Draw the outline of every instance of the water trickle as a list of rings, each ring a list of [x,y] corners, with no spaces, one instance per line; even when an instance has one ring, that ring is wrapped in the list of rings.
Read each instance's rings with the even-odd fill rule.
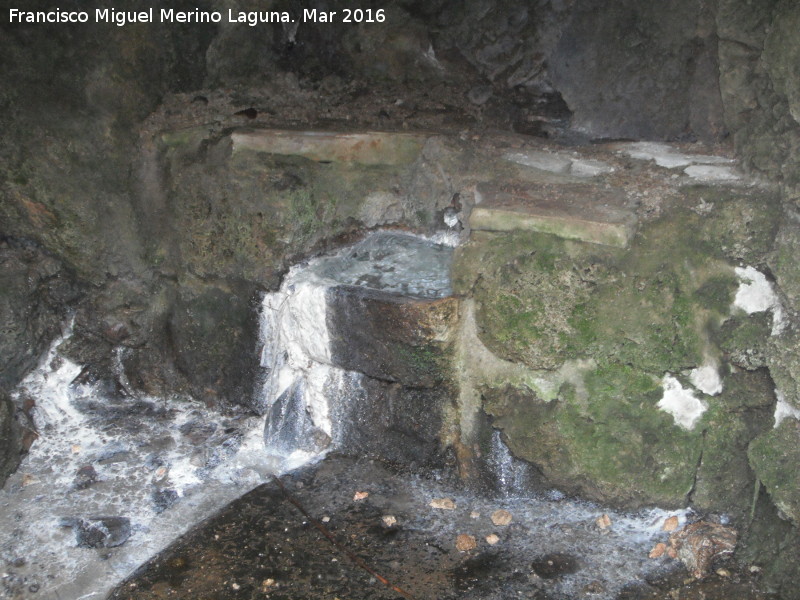
[[[492,434],[490,454],[488,461],[490,467],[496,478],[498,492],[506,498],[523,495],[530,491],[530,483],[532,475],[530,465],[513,457],[503,439],[500,431],[494,430]]]

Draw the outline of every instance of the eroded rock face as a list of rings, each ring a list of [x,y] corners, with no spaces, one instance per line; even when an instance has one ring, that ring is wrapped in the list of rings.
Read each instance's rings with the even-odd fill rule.
[[[796,485],[798,470],[798,459],[800,452],[800,429],[796,418],[786,418],[771,429],[765,432],[751,443],[748,453],[752,467],[778,509],[781,516],[793,522],[796,526],[800,525],[800,494]]]
[[[14,471],[19,463],[21,450],[19,427],[15,421],[15,407],[5,393],[0,390],[0,484],[4,483],[7,476]]]
[[[58,334],[68,306],[76,302],[82,296],[82,291],[69,271],[57,260],[47,255],[35,244],[23,241],[7,240],[0,242],[0,272],[4,281],[0,293],[0,319],[3,334],[0,338],[0,354],[2,365],[0,369],[0,388],[9,389],[16,385],[26,372],[34,366],[53,338]]]
[[[597,137],[632,137],[648,139],[673,139],[688,135],[710,140],[721,138],[725,133],[722,115],[722,103],[716,83],[717,61],[714,14],[691,0],[669,4],[643,4],[635,1],[620,2],[575,2],[550,61],[550,74],[555,88],[559,90],[573,113],[573,125]]]
[[[629,249],[567,240],[536,232],[473,233],[470,242],[456,252],[454,286],[475,298],[479,340],[496,356],[530,368],[529,379],[504,384],[501,379],[482,385],[483,405],[515,455],[535,463],[553,484],[606,502],[681,504],[690,500],[705,508],[719,508],[719,497],[742,497],[755,484],[747,460],[748,443],[769,427],[776,402],[773,381],[763,368],[764,352],[774,338],[776,316],[757,317],[774,304],[758,305],[751,316],[734,304],[743,282],[734,267],[740,260],[761,264],[770,251],[770,237],[776,229],[781,207],[775,195],[735,188],[694,185],[684,187],[660,206],[660,217],[642,221]],[[733,374],[721,360],[726,356],[751,371]],[[726,502],[726,509],[746,515],[748,502]],[[472,265],[480,265],[479,277]]]

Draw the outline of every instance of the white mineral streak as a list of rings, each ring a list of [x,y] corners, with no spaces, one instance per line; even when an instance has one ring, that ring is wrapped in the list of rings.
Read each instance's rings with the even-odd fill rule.
[[[749,314],[772,310],[773,320],[772,335],[779,335],[785,327],[784,311],[781,303],[771,283],[764,274],[752,267],[748,266],[744,268],[738,267],[734,270],[740,281],[740,284],[735,297],[733,306],[740,309]]]
[[[800,410],[789,404],[785,399],[784,395],[780,391],[776,390],[777,402],[774,414],[774,428],[778,428],[782,421],[789,418],[800,420]]]
[[[615,171],[614,167],[602,161],[590,159],[574,158],[571,163],[570,174],[579,177],[593,177],[610,173]]]
[[[723,390],[723,384],[716,363],[710,362],[702,366],[694,369],[690,372],[690,381],[693,386],[705,394],[713,396],[720,394]]]
[[[684,389],[678,380],[667,373],[662,380],[664,392],[662,399],[657,404],[658,408],[672,415],[676,424],[688,430],[692,430],[707,408],[706,404],[695,396],[691,390]]]
[[[736,181],[742,178],[732,167],[716,165],[692,165],[684,169],[684,173],[694,179],[707,182],[721,182]]]
[[[675,168],[688,167],[692,165],[716,165],[733,164],[733,159],[718,156],[689,154],[682,153],[668,144],[652,142],[636,142],[621,145],[621,151],[635,159],[644,160],[653,160],[659,166],[667,168]]]

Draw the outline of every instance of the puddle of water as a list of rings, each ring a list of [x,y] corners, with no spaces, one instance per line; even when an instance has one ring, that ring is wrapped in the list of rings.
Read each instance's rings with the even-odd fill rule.
[[[367,565],[418,600],[504,600],[517,597],[562,600],[579,598],[612,599],[631,583],[663,575],[678,566],[673,560],[647,558],[652,545],[669,537],[662,529],[665,518],[676,513],[683,522],[686,513],[649,510],[634,514],[617,512],[584,502],[519,496],[503,498],[475,497],[459,490],[448,478],[422,477],[389,470],[377,462],[330,456],[322,462],[283,479],[290,493],[311,517],[325,523],[332,536]],[[323,538],[274,485],[264,485],[238,501],[119,588],[113,597],[118,600],[154,600],[164,594],[177,599],[204,597],[246,598],[266,582],[273,597],[375,599],[399,597]],[[490,517],[501,508],[513,516],[508,525],[496,525]],[[431,507],[432,499],[451,498],[455,506],[447,511]],[[196,565],[177,582],[172,563]],[[456,540],[465,535],[473,538],[474,548],[459,552]],[[595,521],[606,513],[611,524],[604,530]]]

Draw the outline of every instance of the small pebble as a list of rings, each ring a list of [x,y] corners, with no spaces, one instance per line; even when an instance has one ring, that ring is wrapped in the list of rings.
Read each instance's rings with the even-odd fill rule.
[[[365,499],[369,496],[369,492],[359,491],[357,491],[354,495],[353,500],[356,501],[360,501]]]
[[[387,527],[392,527],[396,525],[397,524],[397,520],[394,516],[390,515],[386,515],[382,517],[383,524]]]
[[[455,503],[452,499],[446,498],[442,498],[440,499],[435,499],[431,500],[430,505],[432,508],[448,510],[453,510],[457,507]]]
[[[495,534],[490,534],[485,538],[487,543],[492,546],[497,544],[500,540],[499,536]]]
[[[671,516],[665,520],[662,529],[664,531],[671,532],[677,529],[679,524],[679,520],[677,516]]]
[[[500,509],[492,513],[491,518],[492,523],[496,526],[506,526],[510,524],[512,520],[512,516],[510,512]]]
[[[653,559],[661,557],[667,551],[667,547],[665,543],[659,542],[652,549],[649,554],[649,558]]]
[[[477,547],[477,541],[475,537],[467,534],[461,534],[457,536],[456,545],[456,549],[461,552],[471,551]]]
[[[595,522],[599,528],[604,530],[610,528],[612,524],[610,517],[606,514],[601,515]]]
[[[331,520],[329,516],[323,516],[321,520],[323,523],[327,523]]]
[[[477,511],[472,511],[470,514],[470,518],[474,519],[478,519],[480,517],[480,513]]]
[[[731,576],[731,575],[730,571],[724,568],[720,568],[716,570],[716,574],[721,577],[725,577],[726,578]]]
[[[232,583],[231,586],[233,590],[237,591],[239,590],[241,586],[237,583]]]

